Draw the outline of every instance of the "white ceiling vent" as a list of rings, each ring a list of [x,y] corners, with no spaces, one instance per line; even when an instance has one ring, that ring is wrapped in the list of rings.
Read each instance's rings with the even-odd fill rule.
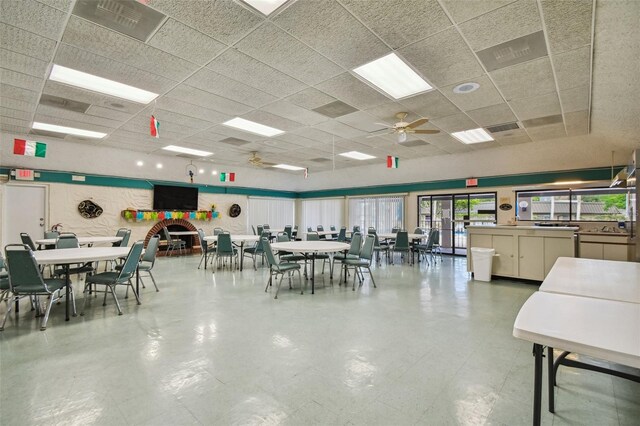
[[[43,105],[62,109],[75,112],[81,113],[85,113],[90,106],[90,104],[56,96],[46,94],[42,94],[40,100],[40,104]]]
[[[166,16],[135,0],[78,0],[73,10],[73,14],[115,31],[132,37],[142,41],[146,42],[164,20]]]
[[[336,118],[359,110],[341,101],[336,100],[336,101],[321,106],[312,110],[330,118]]]
[[[488,70],[486,71],[492,71],[535,59],[547,55],[547,49],[543,31],[534,33],[499,44],[477,52],[479,58]]]

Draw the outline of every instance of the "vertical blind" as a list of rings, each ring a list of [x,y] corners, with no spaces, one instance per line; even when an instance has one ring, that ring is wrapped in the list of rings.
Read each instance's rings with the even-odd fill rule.
[[[329,230],[331,225],[335,225],[337,230],[341,228],[343,220],[343,213],[344,199],[320,199],[316,200],[302,200],[302,230],[306,231],[309,226],[315,231],[318,224],[323,226],[325,230]]]
[[[384,197],[349,198],[349,226],[359,225],[361,229],[365,232],[368,227],[375,227],[378,232],[390,232],[393,227],[404,228],[403,220],[404,216],[404,197],[400,196]]]
[[[295,200],[291,199],[275,198],[248,198],[248,213],[247,217],[249,230],[252,226],[269,224],[271,228],[277,228],[282,229],[287,225],[294,225],[295,213]]]

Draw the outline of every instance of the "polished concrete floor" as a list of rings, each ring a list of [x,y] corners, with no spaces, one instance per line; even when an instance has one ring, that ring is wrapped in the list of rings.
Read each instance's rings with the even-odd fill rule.
[[[149,286],[142,291],[143,305],[137,306],[134,298],[122,299],[124,315],[119,316],[111,299],[106,307],[94,299],[86,315],[64,322],[64,305],[54,306],[48,329],[42,333],[25,303],[17,320],[12,314],[0,336],[0,425],[59,424],[148,425],[229,424],[347,425],[476,424],[526,425],[531,423],[533,361],[530,344],[512,338],[513,321],[522,303],[538,288],[534,285],[504,280],[487,283],[472,281],[466,272],[466,259],[447,257],[435,266],[384,265],[373,272],[378,288],[373,288],[368,277],[363,287],[355,292],[319,276],[316,295],[298,293],[284,285],[278,300],[273,300],[273,290],[265,294],[266,269],[252,270],[248,261],[245,271],[197,271],[198,257],[159,258],[154,269],[161,292]],[[640,384],[592,372],[562,368],[559,375],[555,416],[543,410],[543,424],[639,425],[640,413]]]

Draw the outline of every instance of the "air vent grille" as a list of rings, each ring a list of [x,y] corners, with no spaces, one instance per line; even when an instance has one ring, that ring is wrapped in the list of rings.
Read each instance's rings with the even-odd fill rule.
[[[535,127],[553,124],[560,123],[563,121],[562,114],[557,114],[559,115],[554,115],[536,118],[522,121],[522,124],[527,128]]]
[[[493,133],[497,133],[512,130],[519,129],[518,123],[514,122],[512,123],[502,124],[488,127],[486,128],[489,132]]]
[[[40,101],[40,104],[43,105],[62,109],[75,112],[81,113],[85,113],[90,106],[90,104],[56,96],[46,94],[42,94]]]
[[[236,138],[232,137],[228,137],[219,141],[219,142],[227,144],[234,146],[241,146],[250,143],[249,141]]]
[[[312,110],[330,118],[336,118],[359,110],[343,102],[336,100],[336,101],[329,103]]]
[[[487,48],[478,52],[478,56],[487,69],[487,71],[492,71],[535,59],[547,55],[547,49],[543,31],[539,31],[525,36],[514,39],[498,45]]]
[[[310,161],[318,163],[322,163],[331,161],[330,159],[321,157],[319,158],[315,158],[310,160]]]

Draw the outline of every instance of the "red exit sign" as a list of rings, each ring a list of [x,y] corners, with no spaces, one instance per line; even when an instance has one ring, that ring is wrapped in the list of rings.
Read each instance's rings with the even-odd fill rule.
[[[471,179],[466,179],[466,187],[477,187],[478,185],[478,179],[476,178],[469,178]]]
[[[15,174],[15,179],[18,180],[26,180],[33,181],[34,179],[34,171],[29,169],[16,169]]]

